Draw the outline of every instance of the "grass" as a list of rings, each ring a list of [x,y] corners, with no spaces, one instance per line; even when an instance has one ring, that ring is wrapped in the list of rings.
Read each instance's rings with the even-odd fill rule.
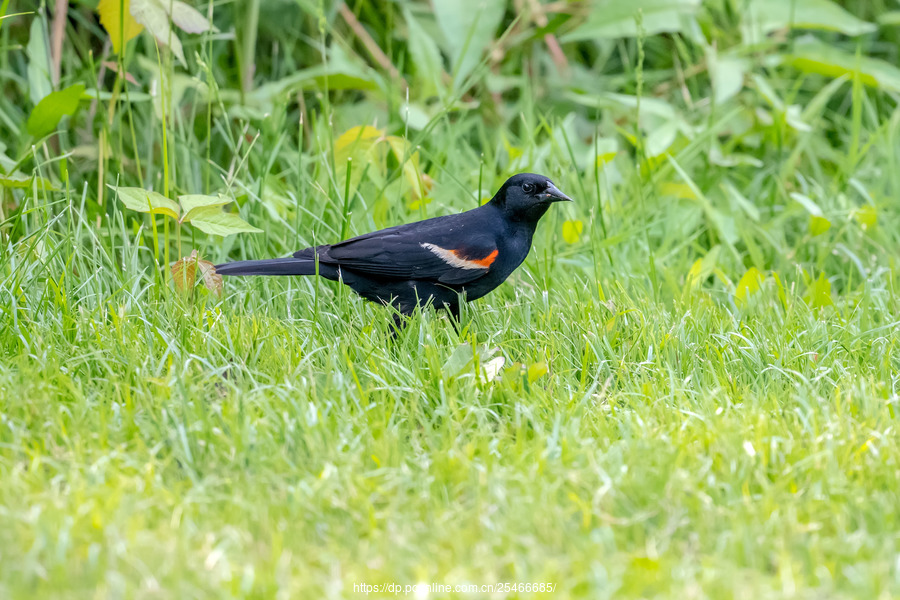
[[[897,290],[900,112],[888,69],[871,82],[862,61],[838,78],[785,58],[801,52],[801,32],[779,32],[753,44],[727,8],[708,2],[694,15],[720,56],[743,64],[737,92],[711,77],[709,51],[688,30],[629,38],[566,42],[566,34],[591,23],[577,12],[548,15],[570,69],[566,79],[535,15],[505,16],[485,44],[504,51],[472,68],[465,85],[454,83],[454,47],[434,47],[443,23],[417,3],[349,6],[410,86],[410,110],[425,117],[403,120],[405,95],[333,10],[285,4],[213,7],[221,34],[183,35],[188,65],[181,68],[146,32],[130,43],[122,60],[136,80],[127,99],[87,101],[50,136],[33,140],[26,131],[30,24],[46,11],[0,21],[0,68],[10,74],[0,106],[4,181],[16,171],[46,179],[0,189],[0,597],[282,598],[365,596],[358,585],[450,584],[551,583],[554,592],[435,592],[426,597],[757,598],[888,598],[900,594],[900,439],[897,435],[900,299]],[[528,260],[500,289],[467,307],[461,334],[440,314],[425,309],[392,341],[390,311],[314,278],[226,280],[222,299],[199,286],[188,297],[174,291],[165,263],[196,249],[210,261],[269,256],[390,225],[473,207],[516,171],[544,172],[577,201],[545,216]],[[123,209],[106,182],[180,194],[225,192],[241,216],[265,232],[219,237]],[[104,34],[89,6],[72,3],[59,84],[96,87]],[[847,56],[896,63],[896,32],[885,27],[858,37],[814,33]],[[848,2],[844,7],[861,20],[876,24],[885,4]],[[412,146],[366,143],[359,126],[372,125]],[[115,65],[99,78],[101,90],[113,90]],[[148,94],[155,89],[173,99],[164,111]],[[332,70],[327,78],[302,70],[318,63]],[[447,76],[434,76],[433,47]],[[286,31],[287,15],[299,20],[300,31]]]

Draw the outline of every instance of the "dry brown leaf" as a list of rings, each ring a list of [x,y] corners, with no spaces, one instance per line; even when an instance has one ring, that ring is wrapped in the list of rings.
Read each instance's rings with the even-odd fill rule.
[[[197,250],[192,250],[190,256],[182,258],[174,263],[171,268],[173,280],[176,290],[184,294],[188,294],[192,292],[196,278],[198,268],[205,287],[220,298],[223,292],[223,280],[221,275],[217,274],[214,266],[211,262],[200,259]]]

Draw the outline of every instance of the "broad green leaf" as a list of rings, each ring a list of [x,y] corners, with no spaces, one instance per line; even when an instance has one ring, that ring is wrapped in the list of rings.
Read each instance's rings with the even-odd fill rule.
[[[454,377],[460,374],[466,367],[472,363],[474,356],[471,344],[467,342],[461,344],[456,347],[444,363],[442,371],[445,377]]]
[[[812,308],[820,308],[826,306],[833,305],[833,301],[831,295],[831,282],[825,278],[824,273],[820,273],[819,278],[809,286],[805,299]]]
[[[183,195],[178,197],[179,204],[181,205],[182,216],[180,222],[189,222],[201,209],[209,207],[220,207],[232,201],[231,198],[219,195],[214,196],[210,195]]]
[[[415,67],[415,72],[418,77],[425,85],[416,91],[419,98],[427,98],[438,94],[444,87],[441,81],[441,75],[444,71],[444,66],[440,51],[434,40],[424,29],[408,8],[404,7],[404,17],[407,25],[409,50],[410,56]]]
[[[764,274],[759,271],[756,267],[751,267],[741,278],[737,284],[735,292],[735,301],[738,306],[744,305],[749,297],[759,291],[761,284],[764,279]]]
[[[181,43],[175,32],[171,28],[169,16],[163,6],[163,2],[156,0],[131,0],[131,13],[137,23],[143,25],[156,38],[160,45],[169,47],[182,66],[186,64]]]
[[[45,97],[53,91],[50,73],[49,46],[43,20],[39,18],[34,18],[31,23],[29,41],[26,47],[28,91],[32,104],[36,105]]]
[[[256,106],[269,106],[277,99],[298,90],[305,89],[323,89],[326,83],[330,90],[353,89],[358,91],[377,89],[378,84],[371,70],[350,60],[337,45],[329,49],[327,66],[317,66],[295,72],[281,79],[261,84],[247,97],[246,101]],[[222,88],[219,92],[226,101],[237,103],[243,103],[238,93],[233,90]]]
[[[437,23],[443,34],[445,45],[453,66],[454,86],[458,87],[475,68],[481,59],[486,48],[493,42],[496,31],[502,20],[507,3],[500,0],[453,0],[451,1],[437,1],[432,4]]]
[[[789,28],[798,29],[811,29],[840,32],[852,36],[870,33],[876,29],[875,25],[859,19],[830,0],[750,0],[744,13],[742,24],[746,43],[754,43],[760,41],[763,36],[776,30]]]
[[[831,226],[831,222],[828,219],[821,216],[811,215],[809,224],[811,236],[817,236],[823,234],[829,230]]]
[[[877,18],[878,23],[883,26],[895,26],[900,25],[900,10],[895,10],[893,11],[888,11],[880,14]]]
[[[126,43],[135,37],[143,30],[144,26],[137,22],[131,14],[131,0],[100,0],[96,9],[102,25],[108,33],[115,53],[120,53],[122,44]],[[121,24],[125,24],[123,28],[119,28]],[[125,11],[120,11],[121,7]]]
[[[679,123],[675,120],[670,120],[650,129],[649,134],[646,136],[644,148],[645,152],[648,157],[658,157],[666,153],[675,141],[679,130]]]
[[[162,214],[178,220],[180,207],[177,203],[156,192],[146,190],[136,187],[116,187],[108,184],[108,187],[117,193],[119,198],[127,208],[140,212],[154,214]]]
[[[596,0],[592,5],[588,18],[583,24],[561,38],[565,42],[628,37],[638,36],[637,17],[641,12],[642,28],[646,36],[667,32],[671,33],[681,31],[700,6],[700,0]]]
[[[421,105],[415,104],[403,103],[399,108],[399,114],[404,123],[408,125],[411,129],[418,131],[425,129],[431,120],[431,118],[428,113]]]
[[[236,214],[223,212],[219,207],[205,207],[207,208],[198,209],[191,220],[191,224],[205,233],[222,236],[245,232],[252,233],[262,232],[262,230],[251,225]]]
[[[861,82],[871,87],[878,87],[895,92],[900,92],[900,69],[886,61],[866,56],[858,56],[843,51],[834,46],[826,44],[807,36],[797,41],[794,46],[794,53],[783,57],[783,61],[802,71],[816,73],[832,77],[839,77],[845,75],[858,75]]]
[[[42,99],[32,111],[26,123],[28,132],[36,138],[40,138],[53,132],[64,115],[72,115],[77,108],[85,88],[83,84],[76,84],[62,90],[51,93]]]
[[[169,14],[176,26],[188,33],[201,33],[213,30],[215,29],[206,18],[198,11],[189,5],[179,0],[172,0],[170,5],[169,0],[162,0],[163,7]]]
[[[0,187],[19,189],[32,189],[35,184],[38,190],[51,191],[57,191],[49,180],[41,177],[27,175],[18,172],[7,175],[0,174]]]
[[[578,220],[566,220],[562,226],[562,234],[565,241],[570,244],[575,244],[580,240],[584,225],[582,221]]]
[[[707,53],[708,64],[713,90],[713,96],[716,104],[721,104],[735,95],[742,89],[747,66],[747,60],[731,56],[719,56],[711,46]]]

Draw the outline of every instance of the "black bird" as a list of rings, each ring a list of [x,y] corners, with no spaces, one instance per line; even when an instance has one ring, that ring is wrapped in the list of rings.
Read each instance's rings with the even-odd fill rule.
[[[431,303],[438,308],[446,308],[458,321],[460,297],[470,301],[482,297],[500,285],[526,259],[539,220],[554,201],[572,201],[546,177],[523,172],[508,179],[488,203],[463,213],[438,217],[376,231],[334,244],[305,248],[286,258],[240,261],[216,265],[216,272],[222,275],[319,275],[333,281],[340,281],[368,300],[392,305],[403,315],[410,315],[416,307]]]

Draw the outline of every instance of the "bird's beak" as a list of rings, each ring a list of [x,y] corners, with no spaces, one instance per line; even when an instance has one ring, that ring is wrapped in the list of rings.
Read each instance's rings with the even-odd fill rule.
[[[552,202],[565,201],[573,202],[573,200],[557,188],[554,184],[550,183],[543,194],[544,197],[548,199]]]

